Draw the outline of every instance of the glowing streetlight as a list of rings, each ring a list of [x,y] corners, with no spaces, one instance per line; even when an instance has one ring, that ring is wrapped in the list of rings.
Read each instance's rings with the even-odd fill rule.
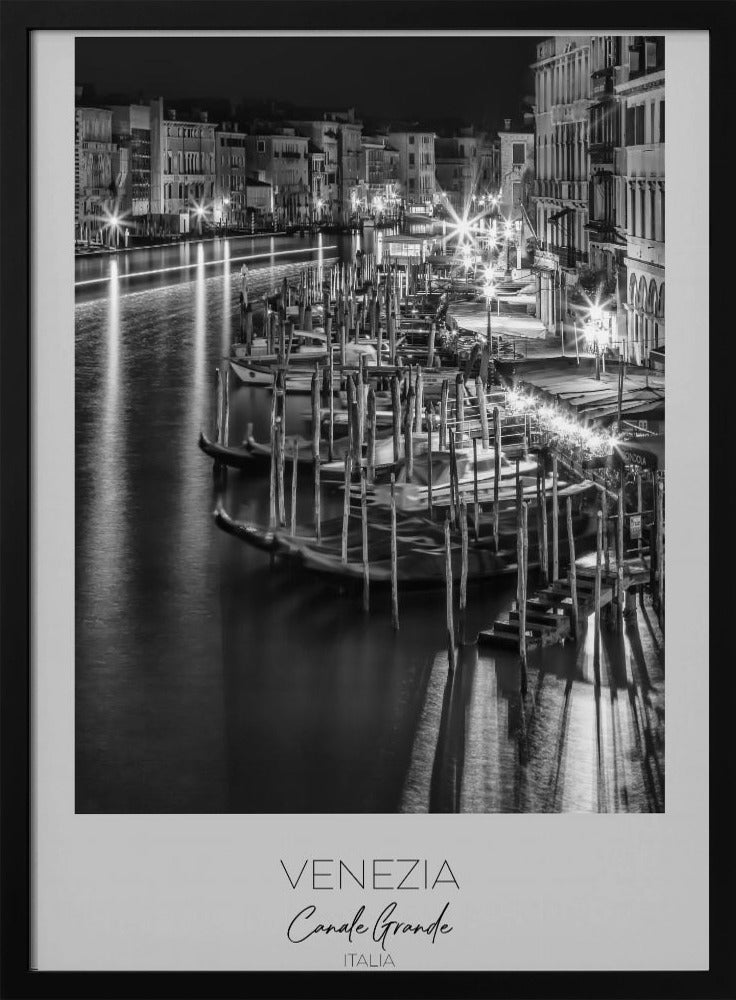
[[[605,353],[609,340],[609,332],[604,325],[603,311],[599,304],[596,303],[590,307],[589,317],[584,329],[586,340],[590,348],[595,351],[596,373],[596,379],[600,380],[601,364],[602,359],[603,370],[605,373]]]

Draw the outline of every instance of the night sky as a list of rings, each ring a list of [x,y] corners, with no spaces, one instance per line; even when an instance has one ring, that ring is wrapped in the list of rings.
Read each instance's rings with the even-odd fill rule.
[[[487,128],[499,128],[506,116],[519,121],[524,97],[533,93],[533,78],[528,66],[534,58],[537,37],[413,37],[139,38],[83,38],[76,41],[76,82],[85,85],[85,97],[143,99],[161,95],[173,101],[196,102],[223,101],[233,114],[274,102],[319,110],[341,110],[355,106],[358,117],[388,121],[404,119],[435,125],[448,118]]]

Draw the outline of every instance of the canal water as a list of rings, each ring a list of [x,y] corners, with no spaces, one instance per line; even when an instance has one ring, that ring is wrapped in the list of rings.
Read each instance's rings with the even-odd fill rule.
[[[301,570],[277,563],[217,529],[211,516],[216,501],[211,464],[196,446],[200,429],[213,431],[215,373],[238,330],[239,267],[246,262],[254,295],[269,290],[310,262],[327,264],[373,248],[371,239],[326,235],[319,237],[218,240],[76,260],[76,803],[78,812],[195,812],[658,811],[664,808],[664,681],[662,637],[647,605],[620,630],[603,631],[603,685],[593,685],[591,629],[583,646],[532,652],[528,695],[521,700],[516,657],[463,645],[455,678],[448,676],[443,592],[400,592],[400,631],[391,629],[389,594],[376,591],[366,617],[358,593],[336,589]],[[268,521],[268,481],[231,470],[223,500],[232,515]],[[468,638],[510,606],[515,582],[506,578],[469,590]],[[231,394],[231,442],[243,438],[247,424],[266,428],[269,391],[235,386]],[[288,400],[287,434],[307,430],[308,396]],[[299,484],[297,516],[305,528],[311,523],[311,476]],[[324,493],[324,517],[341,509],[341,495]]]

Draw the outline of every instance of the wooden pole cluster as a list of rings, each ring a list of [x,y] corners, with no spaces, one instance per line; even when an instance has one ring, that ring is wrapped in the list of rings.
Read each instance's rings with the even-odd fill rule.
[[[314,488],[314,528],[317,541],[321,543],[321,491],[320,480],[321,476],[320,443],[320,407],[319,384],[319,367],[316,367],[312,377],[311,390],[312,430],[312,445]]]
[[[528,682],[527,675],[526,617],[527,591],[528,543],[528,503],[522,500],[517,532],[517,599],[519,634],[519,650],[521,677],[520,684],[522,695],[526,694]]]
[[[395,491],[395,475],[392,471],[390,479],[390,503],[391,525],[391,584],[392,606],[392,626],[397,632],[399,628],[398,583],[397,561],[398,559],[396,502]]]

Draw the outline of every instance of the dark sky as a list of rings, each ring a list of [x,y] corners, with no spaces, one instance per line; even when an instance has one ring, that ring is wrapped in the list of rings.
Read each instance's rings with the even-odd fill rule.
[[[148,99],[153,96],[204,101],[215,98],[231,101],[234,108],[242,104],[275,101],[333,111],[353,106],[364,117],[433,121],[454,117],[486,127],[499,127],[504,117],[518,118],[523,97],[533,92],[530,66],[538,39],[531,37],[494,38],[474,36],[470,37],[415,37],[139,38],[83,38],[76,41],[76,83],[93,85],[98,97],[115,94]]]

